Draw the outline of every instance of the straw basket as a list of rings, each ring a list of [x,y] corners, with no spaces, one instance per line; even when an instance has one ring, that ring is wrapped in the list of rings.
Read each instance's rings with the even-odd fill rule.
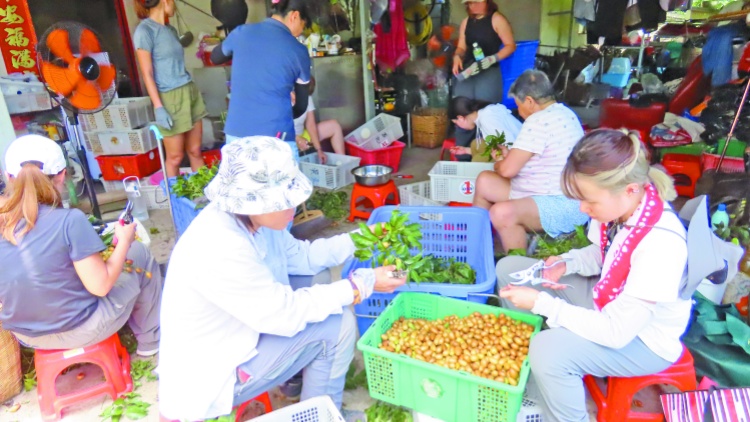
[[[2,325],[0,322],[0,403],[5,402],[19,393],[22,387],[22,375],[20,349],[18,342],[10,332],[2,329]]]
[[[433,108],[423,108],[412,113],[411,118],[414,145],[427,148],[435,148],[441,146],[446,136],[448,125],[448,118],[446,110]]]

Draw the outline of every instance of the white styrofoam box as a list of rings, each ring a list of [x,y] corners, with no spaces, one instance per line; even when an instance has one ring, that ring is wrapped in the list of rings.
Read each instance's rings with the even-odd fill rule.
[[[429,172],[430,179],[432,199],[436,201],[450,201],[472,203],[475,192],[477,176],[483,171],[488,170],[493,170],[495,163],[456,162],[452,161],[438,161]]]
[[[151,240],[147,230],[137,218],[133,218],[136,225],[136,234],[140,242],[144,244],[147,248],[151,245]],[[114,226],[118,222],[111,222],[106,225],[104,230],[101,234],[106,234],[114,230]]]
[[[4,97],[8,110],[9,114],[18,114],[44,110],[48,110],[52,108],[52,104],[50,96],[46,91],[41,92],[34,92],[6,95]]]
[[[320,163],[317,154],[310,154],[300,157],[299,161],[301,170],[311,181],[314,186],[330,189],[336,189],[354,183],[355,180],[350,171],[359,166],[361,158],[330,153],[325,153],[327,157],[327,164],[324,165]]]
[[[111,131],[93,132],[87,132],[83,135],[87,146],[94,155],[125,155],[146,153],[158,147],[156,139],[152,131],[151,132],[147,126],[139,129]]]
[[[104,180],[102,179],[101,181],[103,185],[105,192],[124,191],[124,186],[123,181],[119,180],[115,181]],[[139,179],[140,185],[142,188],[148,186],[152,186],[152,183],[150,181],[151,175],[143,178]]]
[[[381,113],[352,132],[345,137],[346,141],[352,143],[361,148],[367,150],[374,150],[383,148],[388,146],[395,141],[404,136],[400,118],[383,113]]]
[[[147,125],[155,120],[151,101],[149,97],[137,97],[133,98],[121,98],[115,99],[103,110],[99,112],[91,114],[84,114],[79,117],[85,132],[92,132],[108,130],[129,130],[142,127]]]
[[[268,414],[254,418],[253,421],[260,422],[345,422],[345,420],[329,396],[319,396],[308,399],[292,405],[275,410]]]
[[[4,96],[24,94],[25,93],[35,93],[46,92],[45,86],[43,83],[35,81],[25,81],[21,79],[11,79],[2,77],[4,78],[0,78],[0,90]]]
[[[442,206],[446,205],[446,202],[435,201],[431,199],[431,181],[423,181],[399,186],[400,205],[417,206]]]

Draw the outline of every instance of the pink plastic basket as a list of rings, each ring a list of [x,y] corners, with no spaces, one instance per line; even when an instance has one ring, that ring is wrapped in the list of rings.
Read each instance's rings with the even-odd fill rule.
[[[360,165],[369,165],[376,164],[385,165],[393,168],[394,173],[398,171],[403,151],[405,144],[399,141],[395,141],[389,146],[381,149],[373,150],[366,150],[346,141],[346,150],[348,155],[361,158]]]

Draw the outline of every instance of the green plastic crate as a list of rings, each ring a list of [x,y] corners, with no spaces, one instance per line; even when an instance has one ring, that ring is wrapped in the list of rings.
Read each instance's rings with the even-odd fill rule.
[[[483,378],[464,372],[453,370],[380,349],[381,337],[399,317],[433,320],[452,315],[464,317],[476,312],[499,315],[503,314],[536,327],[532,337],[541,330],[542,320],[540,316],[518,312],[492,306],[423,293],[402,292],[385,309],[357,343],[358,349],[363,352],[370,395],[375,399],[410,408],[420,413],[449,422],[515,422],[522,403],[524,393],[530,370],[528,358],[523,363],[518,386],[513,386]]]
[[[729,143],[726,154],[727,157],[743,158],[745,150],[747,146],[746,142],[735,139],[732,139]],[[716,154],[719,155],[723,149],[727,139],[723,138],[719,140],[716,150]]]

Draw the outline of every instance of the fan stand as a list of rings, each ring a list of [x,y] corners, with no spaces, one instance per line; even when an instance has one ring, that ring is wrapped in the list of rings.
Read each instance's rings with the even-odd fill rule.
[[[92,213],[96,218],[101,220],[102,217],[95,190],[93,179],[89,165],[85,148],[79,132],[79,121],[78,117],[79,113],[77,110],[69,110],[65,107],[61,107],[68,118],[68,123],[73,133],[73,138],[76,152],[82,168],[84,183],[92,209]]]

